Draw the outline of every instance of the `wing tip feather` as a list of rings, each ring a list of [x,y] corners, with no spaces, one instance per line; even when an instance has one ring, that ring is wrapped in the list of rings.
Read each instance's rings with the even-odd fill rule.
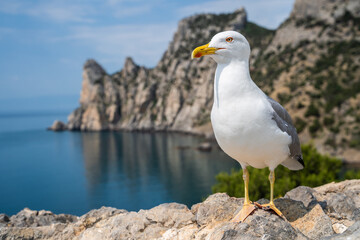
[[[305,167],[305,164],[301,155],[297,155],[296,158],[297,161],[304,167]]]

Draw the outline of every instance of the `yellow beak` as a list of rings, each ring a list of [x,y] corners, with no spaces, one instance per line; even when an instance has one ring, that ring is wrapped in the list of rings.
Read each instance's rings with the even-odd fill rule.
[[[219,48],[207,47],[209,46],[209,42],[208,44],[201,46],[198,47],[193,50],[191,57],[192,59],[197,58],[199,58],[205,55],[210,55],[215,53],[218,49]]]

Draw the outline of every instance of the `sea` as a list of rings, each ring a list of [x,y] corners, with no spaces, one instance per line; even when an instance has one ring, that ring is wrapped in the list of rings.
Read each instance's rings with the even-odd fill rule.
[[[105,206],[132,211],[137,211],[141,209],[149,209],[162,203],[177,202],[190,206],[201,201],[212,193],[211,188],[216,182],[215,176],[221,171],[230,172],[233,168],[240,169],[239,164],[230,158],[214,145],[212,152],[201,152],[195,148],[204,140],[195,136],[171,133],[107,132],[52,132],[45,129],[52,124],[55,119],[66,121],[69,111],[42,111],[0,112],[0,213],[12,215],[27,207],[33,210],[49,210],[57,214],[62,213],[71,214],[80,216],[91,210]]]

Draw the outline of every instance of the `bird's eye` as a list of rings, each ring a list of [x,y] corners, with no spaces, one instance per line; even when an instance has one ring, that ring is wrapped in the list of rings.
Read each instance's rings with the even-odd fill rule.
[[[228,43],[233,42],[234,39],[232,37],[228,37],[227,39],[226,37],[226,42],[230,42]]]

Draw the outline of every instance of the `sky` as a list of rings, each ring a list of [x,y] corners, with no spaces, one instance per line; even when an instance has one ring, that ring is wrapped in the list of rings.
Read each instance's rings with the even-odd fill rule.
[[[160,59],[176,30],[178,21],[185,17],[199,13],[227,13],[243,7],[247,10],[248,20],[273,30],[282,23],[290,14],[294,0],[182,0],[30,0],[0,0],[0,111],[15,105],[27,104],[38,104],[47,97],[61,99],[77,106],[76,100],[68,100],[78,98],[81,90],[81,82],[82,66],[87,59],[92,58],[102,65],[109,74],[121,70],[126,56],[131,56],[137,64],[149,67],[154,67]],[[31,103],[30,99],[36,99],[35,103]]]

